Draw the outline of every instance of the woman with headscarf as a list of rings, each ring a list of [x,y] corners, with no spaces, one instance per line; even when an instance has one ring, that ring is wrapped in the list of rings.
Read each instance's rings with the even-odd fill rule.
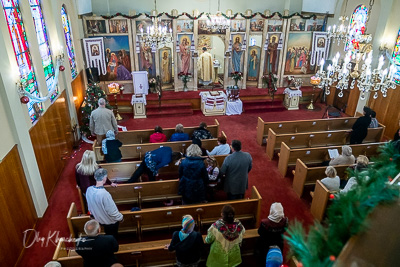
[[[365,106],[363,109],[364,116],[358,118],[354,124],[353,123],[350,139],[350,144],[361,144],[367,135],[368,133],[368,126],[370,125],[371,121],[371,109]]]
[[[201,256],[204,245],[201,233],[193,231],[195,224],[194,220],[191,215],[184,215],[182,221],[182,230],[174,232],[172,238],[171,243],[165,247],[170,251],[176,251],[177,266],[180,267],[193,267],[198,266]]]
[[[200,157],[202,152],[198,145],[193,144],[188,147],[186,154],[186,158],[182,160],[179,169],[179,195],[182,195],[182,200],[184,204],[191,204],[204,202],[206,199],[206,186],[208,182],[208,174],[204,162],[204,158]]]
[[[350,146],[346,145],[342,146],[342,154],[340,155],[336,158],[331,159],[330,163],[329,161],[329,166],[344,165],[350,165],[355,163],[355,158],[353,154],[352,156],[352,149]]]
[[[206,265],[209,267],[232,266],[238,266],[242,262],[240,249],[240,245],[242,241],[245,229],[239,220],[235,219],[235,211],[233,207],[229,205],[225,205],[222,210],[221,213],[222,218],[213,223],[209,229],[205,241],[207,244],[211,244],[209,256],[208,256]]]
[[[288,219],[289,218],[285,217],[283,207],[281,203],[276,202],[271,205],[270,209],[270,213],[267,218],[262,220],[259,228],[258,233],[260,236],[257,242],[256,248],[258,256],[258,260],[260,264],[265,264],[266,256],[270,246],[278,246],[282,252],[284,243],[283,240],[283,235],[288,225]]]
[[[109,130],[106,134],[106,139],[102,140],[102,151],[103,151],[106,162],[110,163],[115,162],[121,162],[122,156],[121,152],[119,148],[120,147],[122,146],[122,143],[118,140],[115,139],[115,134],[113,130]]]

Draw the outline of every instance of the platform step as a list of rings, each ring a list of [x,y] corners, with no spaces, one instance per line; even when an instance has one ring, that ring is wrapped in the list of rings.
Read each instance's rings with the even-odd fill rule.
[[[173,104],[161,104],[161,110],[165,110],[173,108],[174,109],[190,109],[192,108],[192,104],[190,103],[177,103]],[[157,109],[157,110],[159,109],[159,105],[157,104],[148,104],[146,107],[147,110]]]
[[[146,113],[147,117],[155,117],[174,116],[189,116],[193,115],[193,110],[190,108],[179,108],[178,110],[176,109],[168,109],[159,111],[158,109],[153,109],[149,110],[148,109]]]

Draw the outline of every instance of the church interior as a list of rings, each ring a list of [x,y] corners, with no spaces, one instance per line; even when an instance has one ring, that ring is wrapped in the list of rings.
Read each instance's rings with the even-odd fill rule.
[[[48,266],[83,266],[83,259],[75,251],[75,239],[84,234],[83,226],[90,218],[83,193],[77,184],[76,167],[87,150],[94,151],[98,166],[108,171],[108,177],[117,187],[106,186],[124,219],[119,228],[117,260],[124,266],[176,266],[176,254],[163,248],[170,242],[173,232],[180,230],[183,215],[190,214],[196,222],[195,230],[205,236],[209,227],[219,218],[223,205],[232,205],[246,230],[241,245],[241,266],[263,266],[256,259],[260,222],[269,216],[271,204],[281,202],[289,224],[284,235],[283,266],[397,266],[400,259],[400,232],[394,223],[399,220],[400,174],[400,111],[400,16],[400,0],[288,0],[276,1],[206,0],[120,1],[100,0],[1,0],[3,13],[0,17],[0,48],[3,59],[0,63],[0,120],[2,124],[0,154],[0,226],[3,230],[0,240],[0,266],[44,266],[51,261],[61,264]],[[211,198],[201,203],[184,205],[179,192],[178,166],[171,164],[162,168],[155,182],[143,175],[139,183],[125,183],[138,168],[148,151],[166,146],[184,154],[193,141],[150,143],[149,138],[156,126],[161,126],[169,140],[177,124],[182,124],[190,136],[203,121],[214,138],[202,140],[202,148],[210,151],[219,144],[219,136],[225,137],[228,144],[240,139],[243,151],[251,154],[252,164],[244,199],[228,200],[222,184],[213,189]],[[106,108],[113,110],[118,126],[117,139],[121,141],[122,162],[108,163],[90,125],[91,112],[97,108],[99,98],[106,98]],[[349,145],[355,158],[362,155],[367,157],[366,170],[357,172],[354,163],[334,166],[341,182],[356,178],[356,188],[346,193],[328,189],[321,181],[327,176],[325,164],[332,152],[344,153],[343,145]],[[351,142],[358,119],[367,117],[377,123],[360,142]],[[206,244],[199,266],[205,266],[210,246]],[[220,170],[225,160],[233,154],[215,156]]]

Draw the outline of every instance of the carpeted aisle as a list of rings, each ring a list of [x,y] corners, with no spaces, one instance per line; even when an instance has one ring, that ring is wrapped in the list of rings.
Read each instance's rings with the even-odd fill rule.
[[[269,213],[270,205],[274,202],[281,202],[290,221],[297,219],[307,224],[312,223],[313,219],[309,210],[309,204],[298,198],[291,187],[291,177],[281,177],[277,168],[277,160],[270,161],[265,154],[265,146],[261,147],[256,142],[256,132],[257,120],[259,116],[265,121],[279,121],[309,119],[321,119],[326,106],[319,106],[318,111],[308,111],[303,105],[299,111],[291,111],[247,113],[237,116],[224,116],[206,117],[200,112],[195,112],[194,116],[139,119],[134,120],[130,114],[122,114],[123,118],[119,125],[126,126],[128,130],[145,129],[152,128],[156,125],[163,127],[175,127],[176,123],[181,123],[185,126],[197,126],[202,120],[209,124],[214,124],[214,118],[219,121],[221,130],[225,132],[229,142],[234,139],[242,140],[242,150],[251,154],[253,159],[253,168],[249,175],[249,188],[255,184],[263,199],[261,214],[264,219]],[[58,237],[69,237],[69,231],[66,218],[71,201],[79,205],[79,200],[77,192],[74,171],[75,165],[79,162],[84,151],[92,146],[83,143],[80,149],[73,158],[68,159],[66,165],[49,201],[49,206],[43,218],[38,222],[36,229],[38,236],[46,238],[44,244],[38,241],[26,249],[18,266],[31,267],[42,266],[52,258],[56,246],[54,240]],[[48,235],[53,236],[46,245]],[[251,193],[248,189],[246,197]]]

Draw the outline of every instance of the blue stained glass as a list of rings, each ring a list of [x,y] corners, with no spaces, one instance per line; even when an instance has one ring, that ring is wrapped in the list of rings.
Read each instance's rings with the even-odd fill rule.
[[[61,9],[62,22],[63,26],[65,39],[66,41],[68,57],[71,69],[71,71],[72,79],[76,78],[77,74],[77,70],[75,56],[74,48],[73,43],[72,34],[68,17],[65,6],[63,5]]]

